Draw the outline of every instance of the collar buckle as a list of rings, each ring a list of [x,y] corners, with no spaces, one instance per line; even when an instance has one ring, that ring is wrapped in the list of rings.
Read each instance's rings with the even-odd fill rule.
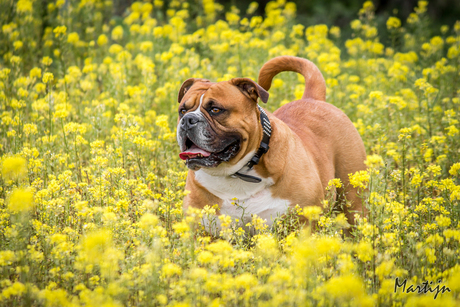
[[[269,148],[269,145],[263,142],[261,142],[259,149],[261,152],[263,154],[267,152],[268,152]]]

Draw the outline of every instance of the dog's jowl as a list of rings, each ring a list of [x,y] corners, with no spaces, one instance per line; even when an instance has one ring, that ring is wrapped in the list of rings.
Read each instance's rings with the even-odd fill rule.
[[[203,79],[187,79],[179,90],[179,115],[177,129],[177,140],[181,149],[180,158],[186,161],[189,172],[185,188],[191,192],[184,199],[184,208],[193,207],[202,208],[207,205],[219,204],[219,214],[226,214],[240,219],[244,208],[244,216],[249,219],[252,213],[264,218],[270,226],[276,217],[283,215],[292,206],[319,206],[325,195],[325,189],[331,179],[340,178],[344,186],[336,195],[345,195],[351,206],[344,206],[350,224],[354,224],[354,214],[364,212],[361,201],[356,192],[348,183],[348,174],[365,169],[364,161],[366,157],[364,145],[356,129],[348,117],[332,104],[325,102],[326,86],[322,74],[313,63],[305,59],[283,55],[269,61],[260,69],[258,83],[248,78],[238,78],[216,83]],[[295,71],[305,76],[305,90],[302,98],[284,105],[272,114],[259,107],[258,102],[268,103],[268,91],[274,76],[283,71]],[[234,198],[238,199],[239,207],[232,204]]]

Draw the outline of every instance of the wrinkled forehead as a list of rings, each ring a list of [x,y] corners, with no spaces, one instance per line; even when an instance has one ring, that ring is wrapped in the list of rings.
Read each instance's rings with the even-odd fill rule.
[[[207,92],[209,88],[210,88],[217,83],[209,82],[201,82],[199,81],[194,83],[191,87],[185,94],[180,103],[180,107],[181,106],[185,103],[190,106],[196,103],[198,103],[199,105],[200,97]]]
[[[187,92],[184,96],[181,102],[181,106],[185,103],[190,107],[196,104],[199,105],[204,94],[205,98],[212,98],[217,100],[221,102],[224,102],[229,99],[231,100],[236,96],[241,94],[240,90],[235,86],[226,81],[216,83],[212,82],[196,82]]]
[[[213,86],[208,89],[206,96],[207,97],[213,98],[219,101],[223,102],[229,100],[236,100],[237,96],[241,95],[241,91],[235,86],[228,81],[223,81],[213,85]]]

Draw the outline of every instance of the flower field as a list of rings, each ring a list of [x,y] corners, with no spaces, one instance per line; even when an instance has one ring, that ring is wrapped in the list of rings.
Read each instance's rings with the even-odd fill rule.
[[[0,306],[386,306],[459,306],[460,298],[460,21],[434,30],[431,25],[425,1],[421,1],[406,21],[391,16],[379,34],[372,1],[365,2],[350,25],[353,36],[344,38],[339,27],[295,24],[296,5],[282,0],[269,2],[264,16],[256,16],[257,3],[250,4],[246,11],[225,7],[211,0],[134,2],[121,17],[115,15],[112,1],[81,0],[46,2],[36,0],[0,1]],[[257,80],[258,71],[266,61],[281,54],[307,58],[319,66],[327,82],[327,101],[342,109],[355,124],[366,146],[368,170],[350,175],[350,182],[359,188],[370,215],[359,219],[351,237],[342,236],[348,222],[329,196],[321,208],[293,209],[270,229],[255,215],[247,226],[256,234],[250,237],[239,223],[219,214],[216,205],[183,213],[182,204],[187,169],[180,159],[176,142],[177,96],[182,81],[194,76],[220,81],[243,76]],[[303,76],[285,72],[274,79],[266,109],[272,111],[303,94]],[[220,220],[223,229],[218,233],[199,224],[203,217]],[[299,214],[318,222],[315,230],[299,226]],[[329,186],[342,184],[334,179]]]

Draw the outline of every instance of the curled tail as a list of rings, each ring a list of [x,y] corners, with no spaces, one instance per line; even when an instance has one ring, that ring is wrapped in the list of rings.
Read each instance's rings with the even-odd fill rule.
[[[279,56],[270,60],[264,64],[259,73],[258,82],[261,87],[268,91],[271,86],[271,83],[274,76],[283,71],[293,71],[302,74],[305,79],[305,90],[302,99],[313,99],[323,101],[325,101],[326,95],[326,86],[325,81],[320,71],[316,65],[309,60],[297,57],[289,56]]]

